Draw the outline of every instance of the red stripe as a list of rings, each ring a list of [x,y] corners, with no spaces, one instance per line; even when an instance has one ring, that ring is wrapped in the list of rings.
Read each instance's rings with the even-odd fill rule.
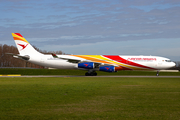
[[[134,70],[126,67],[120,66],[124,69],[122,70]]]
[[[115,71],[126,70],[132,70],[132,69],[121,66],[117,67],[115,67]]]
[[[19,33],[13,33],[21,37],[24,37]]]
[[[121,63],[127,64],[128,65],[132,65],[138,67],[150,69],[155,69],[150,67],[149,67],[136,63],[135,63],[131,61],[129,61],[117,55],[103,55],[103,56],[118,62]]]

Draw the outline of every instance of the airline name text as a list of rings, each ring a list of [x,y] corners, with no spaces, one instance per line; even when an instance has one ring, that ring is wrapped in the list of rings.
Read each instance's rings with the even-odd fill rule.
[[[139,61],[156,61],[158,59],[154,58],[128,58],[128,60]]]

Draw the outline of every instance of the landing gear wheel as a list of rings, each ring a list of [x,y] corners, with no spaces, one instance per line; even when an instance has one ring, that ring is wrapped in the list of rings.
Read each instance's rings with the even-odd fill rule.
[[[89,73],[87,72],[86,71],[85,76],[97,76],[97,74],[98,73],[94,72]]]
[[[94,76],[97,76],[97,74],[98,73],[94,72]]]
[[[159,76],[159,72],[158,70],[156,76]]]
[[[92,76],[97,76],[97,73],[96,72],[92,72],[91,75]]]
[[[85,76],[89,76],[91,75],[87,72],[86,71]]]

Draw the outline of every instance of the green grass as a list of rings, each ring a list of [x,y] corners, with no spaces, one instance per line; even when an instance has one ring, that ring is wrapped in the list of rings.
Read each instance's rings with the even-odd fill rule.
[[[160,120],[164,119],[167,120],[180,120],[180,78],[105,78],[81,77],[83,78],[74,77],[72,78],[66,77],[64,78],[0,78],[0,119],[3,120],[13,119],[14,120],[43,120],[48,119],[55,120],[76,119],[74,120],[87,119],[93,120],[95,119],[99,120],[110,119],[123,119],[131,119],[136,120],[143,119]]]
[[[0,69],[0,74],[5,74],[5,75],[9,74],[13,74],[30,75],[80,75],[84,76],[85,72],[86,72],[88,71],[78,70],[70,70],[54,69],[12,69],[8,68],[10,69]],[[156,75],[156,71],[119,71],[116,73],[112,73],[97,71],[98,75],[141,75],[150,76],[148,75],[154,76]],[[165,75],[172,76],[180,76],[180,72],[160,72],[161,77],[162,76],[167,76]]]

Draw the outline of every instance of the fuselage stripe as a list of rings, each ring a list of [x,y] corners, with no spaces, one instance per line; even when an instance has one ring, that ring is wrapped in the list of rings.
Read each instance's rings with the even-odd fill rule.
[[[139,64],[131,61],[129,61],[119,56],[114,56],[116,55],[112,56],[108,55],[102,55],[108,58],[118,62],[121,63],[134,66],[134,67],[138,67],[148,69],[155,69],[153,68],[142,65]]]

